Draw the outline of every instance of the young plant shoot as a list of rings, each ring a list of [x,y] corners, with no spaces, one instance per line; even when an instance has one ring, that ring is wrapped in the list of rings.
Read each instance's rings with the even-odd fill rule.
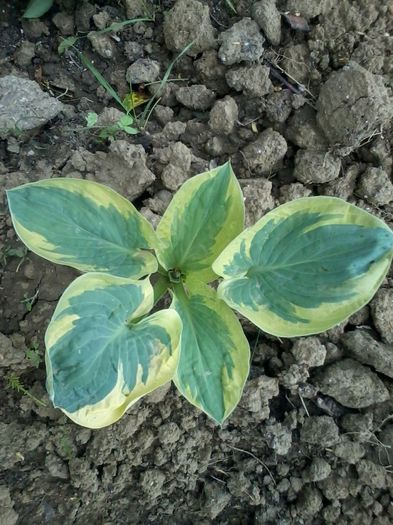
[[[389,269],[393,254],[393,233],[381,220],[342,200],[331,197],[309,197],[290,202],[265,215],[253,226],[244,231],[244,209],[242,192],[230,164],[222,166],[189,179],[174,196],[156,231],[130,202],[109,188],[86,180],[59,178],[24,185],[8,191],[8,201],[15,230],[28,249],[53,262],[73,267],[84,273],[66,289],[56,308],[46,333],[47,388],[52,402],[78,424],[92,428],[104,427],[117,421],[139,398],[172,379],[184,398],[221,424],[238,404],[249,370],[249,345],[234,310],[250,320],[263,331],[281,337],[300,336],[322,332],[343,321],[369,301],[378,289]],[[150,313],[154,305],[167,290],[172,298],[171,308]],[[209,284],[219,280],[218,288]]]

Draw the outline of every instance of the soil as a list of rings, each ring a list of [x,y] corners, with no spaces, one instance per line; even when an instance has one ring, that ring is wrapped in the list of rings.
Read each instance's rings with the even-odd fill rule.
[[[393,523],[393,290],[390,276],[370,304],[339,326],[317,337],[280,341],[243,322],[252,350],[251,372],[240,406],[220,428],[182,399],[170,384],[140,401],[116,425],[95,432],[76,426],[50,404],[45,391],[44,333],[59,296],[77,272],[44,261],[24,249],[14,233],[7,210],[4,189],[49,177],[81,177],[107,184],[128,197],[156,225],[177,188],[190,176],[230,159],[244,191],[249,225],[280,203],[310,195],[337,195],[393,223],[392,157],[393,0],[273,0],[257,2],[238,0],[235,15],[224,0],[166,0],[150,4],[141,0],[84,1],[56,0],[53,9],[38,21],[21,20],[25,1],[0,1],[0,305],[0,525],[239,524],[326,524],[387,525]],[[99,85],[72,48],[60,56],[56,50],[62,38],[72,35],[82,36],[76,44],[123,98],[129,91],[127,80],[137,80],[139,86],[162,79],[171,61],[194,39],[194,45],[175,65],[145,131],[133,136],[120,132],[114,138],[102,140],[85,125],[88,112],[96,112],[103,123],[113,122],[119,116],[117,104]],[[111,23],[145,15],[147,8],[155,13],[155,21],[127,26],[117,33],[96,33]],[[18,376],[28,393],[45,402],[45,407],[9,386],[5,378],[11,373]],[[147,93],[157,92],[158,83],[143,87]]]

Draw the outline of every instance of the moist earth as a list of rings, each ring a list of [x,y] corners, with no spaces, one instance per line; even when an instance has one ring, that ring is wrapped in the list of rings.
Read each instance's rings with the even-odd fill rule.
[[[238,524],[283,525],[388,525],[393,523],[393,292],[390,274],[370,304],[340,325],[319,336],[281,340],[263,333],[242,319],[252,351],[251,371],[240,405],[220,428],[185,401],[170,383],[141,400],[114,426],[94,431],[77,426],[50,405],[45,389],[44,333],[59,297],[78,272],[41,260],[22,246],[13,230],[5,199],[5,189],[51,177],[75,177],[104,183],[128,197],[156,227],[175,191],[190,177],[230,159],[245,195],[246,223],[250,225],[278,205],[300,197],[327,195],[340,197],[367,210],[391,224],[393,195],[392,172],[393,4],[391,0],[280,0],[231,2],[222,0],[96,1],[55,0],[52,10],[36,21],[21,18],[26,2],[3,0],[0,7],[0,471],[0,525]],[[106,139],[85,125],[88,112],[98,113],[98,126],[113,126],[122,117],[121,109],[83,64],[79,52],[86,56],[122,99],[133,89],[142,95],[159,97],[144,130],[134,136],[118,130]],[[103,31],[113,23],[136,18],[153,19],[125,25],[116,32]],[[80,37],[60,55],[58,45],[71,35]],[[29,395],[10,387],[9,376],[17,377]]]

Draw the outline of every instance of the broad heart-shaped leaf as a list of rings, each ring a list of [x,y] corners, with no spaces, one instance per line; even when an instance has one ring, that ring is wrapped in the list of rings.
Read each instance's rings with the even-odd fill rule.
[[[209,282],[217,278],[211,268],[211,264],[227,244],[242,231],[244,224],[244,207],[241,189],[233,172],[229,162],[222,166],[205,173],[196,176],[187,181],[175,195],[157,228],[157,234],[161,241],[157,254],[160,263],[167,270],[175,269],[180,271],[185,275],[191,275],[201,281]]]
[[[59,178],[23,185],[7,192],[11,215],[16,232],[29,249],[52,262],[70,266],[82,271],[98,271],[131,278],[138,278],[157,271],[157,261],[149,250],[156,246],[155,232],[147,221],[134,207],[131,203],[111,189],[103,185],[86,180]]]
[[[76,423],[91,428],[101,428],[118,420],[128,408],[142,396],[170,380],[173,376],[178,362],[181,331],[181,320],[174,310],[163,310],[137,321],[142,316],[148,313],[153,305],[153,289],[148,279],[137,281],[100,273],[88,273],[76,279],[65,291],[58,304],[46,333],[47,388],[54,405],[60,408]]]
[[[205,284],[189,281],[186,286],[188,294],[181,283],[175,287],[174,297],[172,307],[179,313],[183,326],[180,359],[174,381],[181,394],[190,402],[202,410],[217,422],[222,423],[236,406],[241,396],[249,370],[249,346],[240,324],[235,315],[225,303],[218,298],[216,292]]]
[[[249,319],[264,331],[277,336],[291,337],[322,332],[344,320],[368,302],[381,284],[389,268],[392,259],[393,234],[385,224],[365,211],[336,198],[328,197],[312,197],[296,200],[281,206],[266,215],[252,227],[246,230],[229,245],[213,264],[214,271],[225,279],[218,287],[218,294],[226,303]]]

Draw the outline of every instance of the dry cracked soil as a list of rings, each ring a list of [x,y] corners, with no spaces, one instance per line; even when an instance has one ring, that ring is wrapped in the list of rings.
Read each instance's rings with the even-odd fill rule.
[[[155,226],[179,186],[189,177],[230,159],[244,192],[248,225],[276,206],[298,197],[330,195],[345,199],[393,223],[392,160],[393,0],[232,0],[236,13],[225,0],[102,0],[92,1],[56,0],[52,9],[37,21],[21,18],[26,1],[0,0],[0,525],[146,525],[256,524],[261,525],[388,525],[393,523],[393,289],[390,275],[370,303],[338,327],[316,337],[280,340],[243,323],[252,349],[251,373],[239,406],[221,428],[184,401],[170,384],[141,400],[115,425],[95,432],[78,426],[50,406],[45,390],[44,333],[59,296],[77,272],[48,263],[23,248],[12,228],[3,190],[25,183],[51,177],[76,177],[105,183],[130,199]],[[119,108],[81,61],[82,52],[123,98],[132,88],[160,96],[144,132],[132,136],[120,131],[109,138],[100,138],[98,130],[85,127],[88,112],[97,112],[100,126],[110,126],[119,119]],[[116,32],[103,32],[111,23],[153,16],[155,20],[126,25]],[[172,61],[193,40],[193,46],[176,62],[163,89],[159,84]],[[79,36],[73,47],[59,55],[58,45],[70,36]],[[30,396],[9,387],[10,374],[20,379]]]

